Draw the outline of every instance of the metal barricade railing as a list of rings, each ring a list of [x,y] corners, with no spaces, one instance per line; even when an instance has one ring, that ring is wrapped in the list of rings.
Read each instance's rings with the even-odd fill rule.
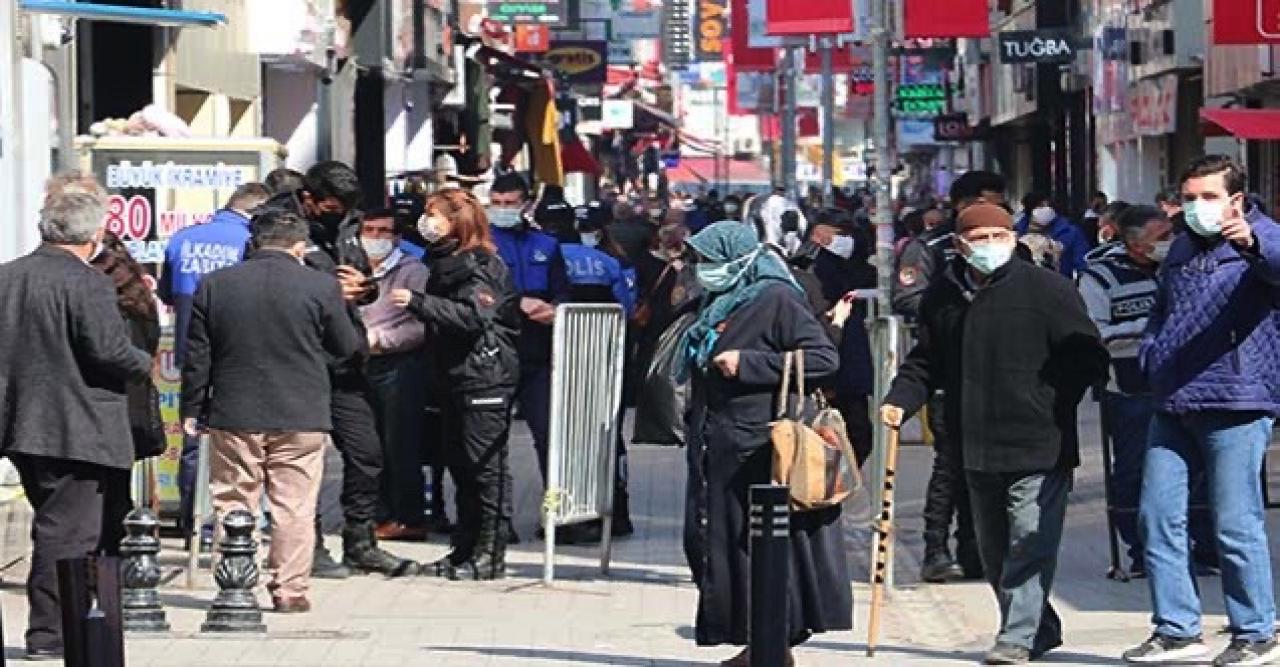
[[[611,550],[611,532],[616,450],[622,394],[626,323],[622,307],[610,304],[567,304],[557,306],[553,336],[551,398],[547,484],[542,510],[545,538],[544,582],[550,584],[554,577],[555,527],[602,519],[601,570],[608,573]]]

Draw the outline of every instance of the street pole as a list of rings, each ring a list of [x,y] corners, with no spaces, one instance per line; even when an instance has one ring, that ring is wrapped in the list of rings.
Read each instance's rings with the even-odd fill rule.
[[[783,105],[781,162],[782,166],[782,183],[788,197],[793,197],[798,200],[796,189],[796,90],[798,78],[794,48],[788,46],[783,49],[783,63],[781,68],[784,73],[784,101]]]
[[[889,0],[872,0],[871,32],[872,42],[874,87],[873,134],[876,152],[876,172],[874,181],[876,209],[874,223],[876,235],[877,295],[872,336],[875,365],[873,405],[877,406],[886,394],[899,364],[899,323],[891,308],[890,291],[893,269],[893,245],[894,235],[890,196],[891,178],[889,78],[888,73],[889,25]],[[870,484],[871,500],[879,526],[891,526],[893,521],[893,506],[881,507],[878,495],[889,473],[889,432],[877,418],[874,433]],[[892,593],[894,574],[892,541],[889,541],[882,572],[873,574],[873,579],[879,576],[887,595]],[[874,531],[871,553],[871,561],[875,563],[883,532]]]
[[[824,37],[821,42],[822,104],[823,108],[822,129],[823,154],[822,169],[822,202],[829,206],[834,204],[832,192],[834,171],[835,138],[834,117],[835,98],[833,64],[833,54],[835,39],[831,37]]]

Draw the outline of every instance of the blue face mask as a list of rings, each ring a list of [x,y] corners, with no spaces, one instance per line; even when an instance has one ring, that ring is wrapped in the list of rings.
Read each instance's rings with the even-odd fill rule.
[[[731,290],[738,282],[746,270],[760,253],[760,249],[757,250],[737,260],[726,263],[701,262],[696,267],[697,279],[704,289],[712,293],[721,293]]]
[[[989,275],[1009,262],[1014,252],[1014,246],[1010,244],[988,242],[974,245],[967,245],[970,251],[965,260],[976,270],[983,275]]]
[[[1185,204],[1183,209],[1185,223],[1190,230],[1202,237],[1212,237],[1220,234],[1224,215],[1224,204],[1220,202],[1214,202],[1203,200],[1196,200]]]

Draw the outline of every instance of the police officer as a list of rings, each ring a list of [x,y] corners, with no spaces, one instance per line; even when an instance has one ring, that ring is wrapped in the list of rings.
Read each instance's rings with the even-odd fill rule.
[[[191,315],[193,297],[203,276],[216,270],[240,262],[250,237],[250,212],[268,199],[272,193],[261,183],[247,183],[236,189],[223,209],[216,212],[206,224],[194,225],[181,229],[170,239],[165,252],[163,275],[157,286],[158,297],[167,305],[175,309],[174,345],[176,366],[182,368],[186,358],[186,334]],[[180,496],[179,525],[185,536],[190,536],[199,448],[199,437],[184,436],[179,465],[179,488]]]
[[[944,399],[942,393],[935,393],[928,403],[928,423],[934,438],[935,456],[933,470],[927,489],[924,518],[925,557],[920,578],[929,583],[940,583],[959,578],[982,579],[983,573],[977,547],[958,443],[952,442],[945,430],[943,414]],[[895,312],[912,322],[918,317],[920,304],[929,281],[955,256],[954,223],[953,219],[923,233],[906,245],[899,260],[891,291],[892,304]],[[1003,205],[1006,183],[1000,175],[984,171],[970,171],[957,178],[951,186],[949,196],[955,216],[974,203],[985,202]],[[952,558],[948,543],[952,516],[956,518],[957,559]]]
[[[1128,546],[1134,575],[1145,572],[1136,516],[1148,430],[1154,411],[1149,387],[1138,361],[1138,349],[1158,292],[1157,271],[1171,247],[1174,228],[1166,215],[1157,208],[1142,205],[1129,207],[1116,219],[1115,242],[1119,244],[1119,250],[1107,253],[1088,265],[1079,278],[1079,291],[1111,354],[1111,373],[1106,388],[1100,392],[1101,418],[1113,445],[1111,506],[1116,510],[1114,521],[1117,532]],[[1190,531],[1193,541],[1193,559],[1201,568],[1213,568],[1217,563],[1211,520],[1201,511],[1190,515]],[[1203,487],[1198,489],[1192,504],[1203,504]]]
[[[517,346],[520,370],[517,398],[521,413],[531,431],[544,484],[546,480],[549,430],[552,330],[555,304],[564,301],[567,294],[567,282],[560,244],[555,237],[534,227],[525,215],[530,191],[521,175],[512,172],[496,177],[490,189],[490,204],[487,211],[498,253],[508,268],[520,299],[522,322]]]
[[[343,459],[342,505],[345,521],[343,532],[344,564],[335,563],[318,538],[311,576],[319,578],[345,578],[351,570],[401,576],[418,571],[415,562],[394,556],[378,547],[374,524],[378,507],[383,460],[371,399],[371,391],[364,367],[367,352],[354,361],[330,367],[332,438]],[[337,275],[351,316],[364,335],[357,306],[371,304],[378,294],[371,280],[372,267],[359,239],[360,213],[357,208],[362,194],[356,173],[344,163],[329,161],[316,164],[304,175],[304,189],[276,194],[264,207],[282,209],[303,215],[309,221],[311,242],[304,260],[309,267]],[[317,513],[317,533],[319,538],[321,524]]]

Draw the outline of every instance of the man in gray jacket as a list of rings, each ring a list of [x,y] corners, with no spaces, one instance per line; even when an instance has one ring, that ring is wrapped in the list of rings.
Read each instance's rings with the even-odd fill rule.
[[[62,655],[62,632],[55,565],[59,559],[83,557],[96,549],[102,527],[104,479],[110,469],[130,469],[134,456],[127,412],[125,381],[146,378],[153,364],[149,354],[132,346],[117,306],[116,291],[109,278],[86,263],[99,246],[106,194],[92,181],[79,179],[49,192],[38,223],[43,245],[28,255],[0,267],[0,369],[0,452],[14,463],[33,511],[33,553],[27,587],[30,611],[26,642],[30,658],[54,657]]]

